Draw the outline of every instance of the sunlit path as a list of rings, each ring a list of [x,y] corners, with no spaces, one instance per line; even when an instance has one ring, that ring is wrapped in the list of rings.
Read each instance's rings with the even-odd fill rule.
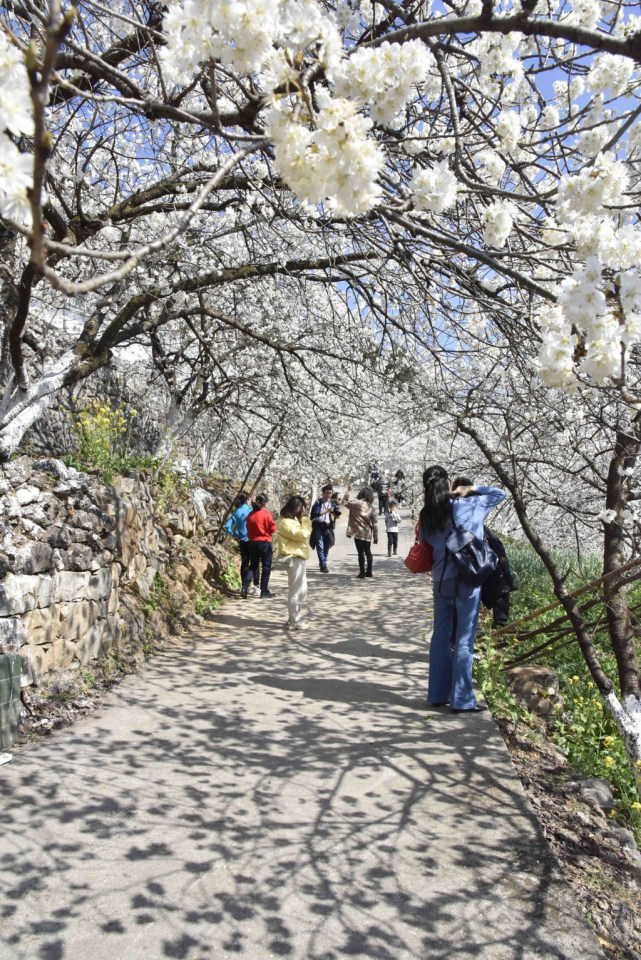
[[[153,960],[164,957],[209,960],[221,958],[320,960],[350,956],[382,960],[600,958],[596,941],[583,922],[530,813],[498,732],[488,714],[464,717],[426,709],[428,595],[426,578],[409,576],[400,558],[387,560],[382,544],[375,551],[374,580],[358,582],[355,551],[340,527],[328,577],[309,564],[311,631],[290,637],[285,630],[285,574],[277,569],[272,583],[277,599],[229,602],[215,624],[158,657],[108,699],[100,716],[23,750],[0,770],[3,830],[0,842],[3,960]],[[399,552],[407,552],[408,521]]]

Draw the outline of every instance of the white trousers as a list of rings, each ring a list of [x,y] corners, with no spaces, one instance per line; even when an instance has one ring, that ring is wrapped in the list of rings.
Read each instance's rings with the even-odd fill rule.
[[[301,618],[301,609],[307,595],[306,562],[303,558],[294,557],[291,565],[287,568],[289,592],[288,599],[288,607],[289,619],[291,623],[298,622]]]

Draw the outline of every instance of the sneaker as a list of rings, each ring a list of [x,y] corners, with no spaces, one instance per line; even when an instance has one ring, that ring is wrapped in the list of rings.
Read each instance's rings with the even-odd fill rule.
[[[365,577],[365,573],[358,573],[360,574],[356,575],[355,579],[364,579]]]
[[[370,578],[374,577],[373,576],[373,572],[372,571],[368,571],[367,573],[366,571],[365,577]]]
[[[242,586],[241,591],[241,596],[243,599],[247,598],[248,593],[248,589],[246,586]]]
[[[252,584],[249,589],[249,595],[251,596],[255,596],[259,594],[259,589],[257,585],[253,584]]]
[[[311,628],[309,624],[306,620],[302,619],[297,621],[289,621],[288,625],[290,629],[298,631],[305,631]]]
[[[320,570],[321,573],[329,573],[328,568],[326,565],[325,567],[321,567]]]
[[[260,598],[273,598],[275,595],[271,591],[267,590],[260,592]]]

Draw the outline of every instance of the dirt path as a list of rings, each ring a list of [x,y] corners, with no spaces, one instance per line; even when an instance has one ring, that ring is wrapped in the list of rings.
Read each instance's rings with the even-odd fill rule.
[[[388,560],[379,546],[373,581],[357,581],[354,548],[340,529],[327,577],[309,564],[311,631],[290,637],[285,630],[285,574],[277,570],[272,581],[276,599],[229,602],[212,626],[159,656],[107,698],[99,715],[18,752],[13,762],[0,768],[2,804],[1,960],[155,960],[159,958],[332,960],[348,956],[385,960],[601,958],[597,942],[582,918],[530,811],[500,735],[489,715],[463,716],[426,708],[428,595],[425,577],[410,577],[399,558]]]

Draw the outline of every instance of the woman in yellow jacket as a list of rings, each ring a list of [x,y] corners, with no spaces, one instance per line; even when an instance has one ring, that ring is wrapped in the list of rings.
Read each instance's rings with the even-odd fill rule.
[[[285,557],[285,565],[287,569],[289,590],[288,601],[289,620],[286,627],[293,630],[308,630],[310,625],[301,617],[301,610],[307,594],[306,563],[309,556],[309,542],[312,528],[310,519],[307,513],[307,505],[304,499],[298,496],[292,496],[282,508],[277,524],[278,540],[278,557]]]

